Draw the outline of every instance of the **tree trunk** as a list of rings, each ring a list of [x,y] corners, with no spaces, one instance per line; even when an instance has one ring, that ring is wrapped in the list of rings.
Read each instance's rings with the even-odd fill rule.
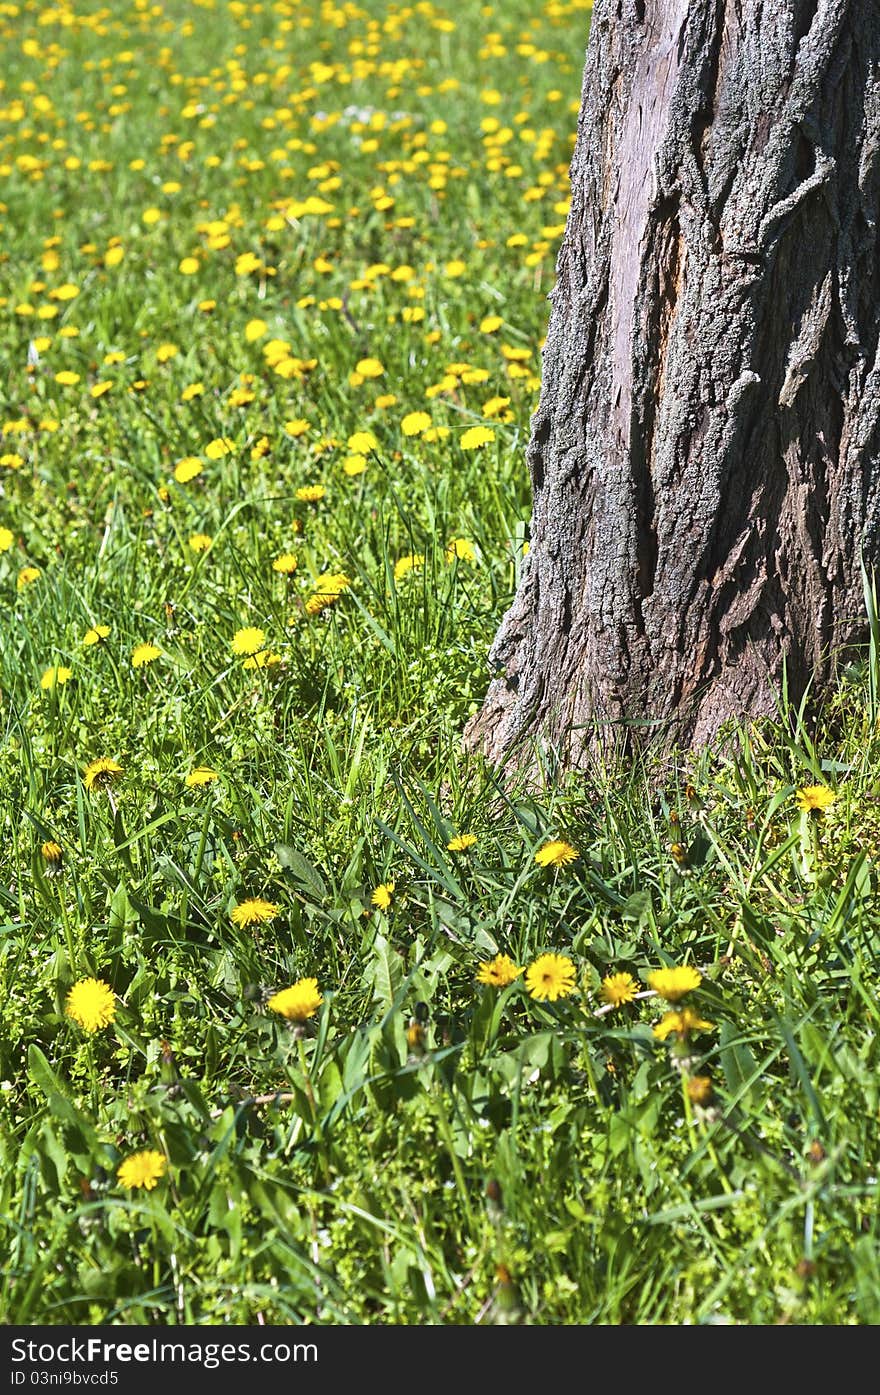
[[[588,44],[577,142],[572,161],[572,205],[559,257],[543,363],[543,386],[527,452],[534,494],[531,541],[519,588],[489,654],[494,673],[484,705],[465,730],[466,744],[497,763],[544,742],[571,767],[616,731],[663,731],[680,745],[705,745],[728,718],[772,713],[785,661],[790,692],[802,693],[810,676],[826,685],[838,657],[865,629],[859,549],[869,567],[880,561],[880,356],[880,3],[866,0],[597,0]]]

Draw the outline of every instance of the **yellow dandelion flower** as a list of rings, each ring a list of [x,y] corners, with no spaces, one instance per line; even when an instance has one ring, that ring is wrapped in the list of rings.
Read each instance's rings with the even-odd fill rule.
[[[234,451],[235,445],[233,441],[229,438],[214,438],[204,448],[204,453],[208,459],[216,460]]]
[[[55,374],[55,381],[62,386],[74,386],[80,382],[80,374],[71,370],[62,370]]]
[[[66,998],[65,1013],[83,1029],[90,1034],[107,1026],[113,1021],[116,1009],[116,1002],[113,992],[106,982],[93,978],[86,978],[73,985]]]
[[[476,551],[473,543],[463,538],[453,538],[447,545],[444,552],[445,560],[449,563],[459,560],[474,564],[476,560]]]
[[[303,1022],[315,1015],[323,1000],[323,996],[319,990],[316,978],[302,978],[291,986],[272,995],[267,1001],[268,1008],[292,1022]]]
[[[413,411],[404,416],[400,424],[401,430],[405,436],[418,436],[432,426],[432,419],[429,414],[423,411]]]
[[[82,643],[85,647],[91,647],[101,643],[105,639],[109,636],[111,629],[109,625],[101,624],[90,628],[83,636]]]
[[[686,1085],[686,1092],[689,1100],[693,1103],[702,1105],[708,1103],[713,1093],[713,1084],[710,1076],[693,1076],[688,1079]]]
[[[262,650],[244,660],[243,667],[246,670],[250,670],[261,669],[267,667],[272,667],[281,663],[281,655],[276,652],[271,652],[267,650]]]
[[[296,437],[305,434],[310,430],[311,426],[310,422],[306,419],[299,418],[290,420],[284,423],[284,430],[291,436]]]
[[[347,449],[354,454],[367,454],[376,449],[378,445],[375,435],[371,431],[363,430],[352,433],[347,440]]]
[[[43,842],[40,849],[41,855],[51,868],[57,870],[61,865],[63,858],[63,850],[60,844],[51,839]]]
[[[200,263],[198,258],[191,256],[183,258],[179,263],[178,268],[180,273],[187,276],[196,275],[200,269]]]
[[[263,629],[256,627],[244,627],[235,632],[231,642],[231,647],[234,653],[238,655],[248,656],[258,653],[264,646],[266,636]]]
[[[209,784],[218,778],[218,773],[211,768],[203,766],[195,768],[185,776],[185,784],[187,788],[198,788]]]
[[[17,580],[17,590],[20,591],[33,582],[38,579],[41,573],[39,568],[34,566],[25,566],[18,571]]]
[[[355,477],[365,472],[367,468],[367,458],[362,454],[355,454],[347,456],[343,461],[342,466],[343,472],[349,477]]]
[[[188,545],[191,550],[198,554],[203,553],[209,550],[212,544],[213,540],[211,536],[204,533],[195,533],[190,536],[188,540]]]
[[[635,979],[627,971],[603,977],[601,988],[601,996],[604,1002],[613,1007],[628,1003],[634,1000],[638,989],[638,985]]]
[[[386,911],[389,909],[395,888],[395,884],[392,880],[378,886],[371,895],[371,904],[381,910]]]
[[[700,1018],[698,1014],[686,1007],[680,1010],[674,1010],[666,1013],[661,1021],[653,1027],[653,1035],[659,1040],[663,1041],[673,1034],[685,1039],[691,1032],[699,1032],[712,1030],[714,1024]]]
[[[139,668],[147,665],[153,662],[162,655],[162,650],[152,643],[146,642],[135,646],[132,652],[131,659],[131,664],[133,668]]]
[[[400,558],[395,564],[393,572],[395,582],[399,582],[415,570],[420,570],[424,565],[425,559],[423,554],[412,554]]]
[[[448,851],[459,852],[465,851],[476,844],[478,840],[476,835],[472,833],[463,833],[455,836],[448,841],[446,846]]]
[[[535,854],[535,860],[541,867],[558,866],[565,866],[578,858],[579,853],[572,845],[563,840],[549,840]]]
[[[56,687],[65,685],[73,676],[71,668],[63,666],[51,666],[44,671],[40,680],[40,687],[44,690],[53,692]]]
[[[203,382],[195,382],[186,386],[181,393],[180,398],[181,402],[188,402],[204,395],[205,390]]]
[[[480,425],[472,427],[465,431],[460,438],[459,445],[464,450],[474,450],[495,440],[495,433],[492,428]]]
[[[378,359],[372,358],[366,358],[359,361],[355,367],[355,372],[363,378],[368,379],[378,378],[384,374],[384,366]]]
[[[493,960],[479,964],[476,976],[476,981],[481,984],[494,987],[504,987],[515,981],[525,970],[519,966],[507,955],[499,953]]]
[[[702,980],[700,972],[692,966],[680,966],[652,971],[647,977],[648,986],[669,1002],[677,1002],[689,992],[698,987]]]
[[[525,975],[525,980],[530,996],[539,1002],[548,1001],[552,1002],[570,995],[576,990],[576,970],[573,961],[567,956],[554,953],[546,953],[537,957],[527,969]]]
[[[260,898],[248,898],[235,906],[230,913],[230,918],[234,924],[240,927],[266,923],[278,914],[279,906]]]
[[[87,790],[107,788],[115,778],[123,773],[123,767],[112,758],[100,757],[91,761],[85,768],[83,774],[84,783]]]
[[[298,564],[298,559],[295,553],[283,553],[272,561],[272,570],[283,575],[291,575],[297,570]]]
[[[178,483],[185,484],[198,477],[203,471],[202,461],[197,457],[185,457],[176,464],[173,473],[173,477]]]
[[[129,1190],[139,1189],[153,1190],[167,1169],[167,1158],[157,1150],[148,1149],[140,1151],[126,1158],[120,1165],[117,1171],[117,1177],[120,1185]]]
[[[8,527],[0,527],[0,554],[11,549],[14,543],[14,534]]]
[[[268,330],[268,326],[265,320],[257,318],[251,320],[245,325],[244,336],[246,341],[250,343],[255,342],[264,336]]]
[[[308,485],[297,488],[295,492],[296,499],[302,502],[317,502],[324,498],[326,491],[325,487],[321,485]]]
[[[169,361],[180,352],[177,345],[169,342],[159,344],[156,350],[156,358],[159,363],[164,363]]]
[[[822,785],[810,785],[797,790],[797,800],[798,808],[803,812],[823,812],[836,801],[836,794],[829,787]]]
[[[503,325],[503,320],[501,316],[495,315],[487,315],[481,321],[479,325],[480,333],[489,334],[496,332]]]

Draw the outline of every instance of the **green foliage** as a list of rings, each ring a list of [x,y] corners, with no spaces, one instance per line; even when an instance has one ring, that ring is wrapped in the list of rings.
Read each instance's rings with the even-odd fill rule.
[[[6,606],[0,654],[0,1003],[0,1207],[2,1323],[876,1323],[880,1318],[877,1255],[877,632],[874,582],[865,578],[872,647],[818,714],[781,698],[778,722],[736,731],[696,760],[617,762],[531,790],[506,786],[460,751],[460,728],[484,695],[486,647],[515,586],[530,509],[524,455],[554,257],[562,227],[588,8],[579,0],[456,6],[190,4],[48,10],[32,1],[0,16],[4,61],[0,286],[8,377],[0,468],[0,585]],[[658,998],[649,975],[690,964],[700,979],[678,1002]],[[557,840],[575,853],[541,865],[535,855]],[[111,1018],[98,1021],[103,983],[113,992]]]

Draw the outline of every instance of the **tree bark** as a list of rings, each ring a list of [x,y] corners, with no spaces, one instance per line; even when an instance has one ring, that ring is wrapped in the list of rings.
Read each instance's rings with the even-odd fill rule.
[[[635,739],[662,723],[665,737],[682,746],[708,744],[728,717],[756,717],[773,712],[784,660],[791,693],[828,683],[840,655],[865,629],[859,549],[869,567],[880,561],[880,3],[862,0],[596,0],[587,51],[578,134],[571,167],[572,204],[559,256],[543,362],[543,384],[527,454],[533,489],[531,540],[517,592],[489,654],[494,675],[481,711],[468,723],[464,742],[493,761],[533,762],[536,739],[573,767],[622,729]]]

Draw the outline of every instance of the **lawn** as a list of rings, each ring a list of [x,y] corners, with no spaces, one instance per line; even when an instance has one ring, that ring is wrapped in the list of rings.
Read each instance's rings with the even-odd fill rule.
[[[819,703],[796,705],[781,691],[777,722],[727,731],[714,751],[609,756],[570,776],[543,750],[541,779],[505,779],[462,750],[461,732],[490,680],[486,656],[527,549],[530,493],[525,457],[567,190],[590,8],[581,0],[420,3],[28,0],[0,5],[0,361],[4,364],[0,451],[0,974],[0,1322],[7,1324],[866,1324],[880,1321],[877,1185],[880,626],[866,580],[873,644]]]

